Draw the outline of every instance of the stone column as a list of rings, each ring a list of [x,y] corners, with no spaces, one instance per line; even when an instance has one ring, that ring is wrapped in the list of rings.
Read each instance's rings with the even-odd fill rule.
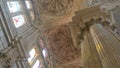
[[[95,46],[94,42],[90,33],[86,33],[84,36],[84,39],[81,44],[81,48],[82,56],[81,54],[82,58],[81,57],[82,60],[82,67],[85,68],[103,68],[101,62],[100,58],[95,47]]]
[[[97,51],[99,54],[100,58],[102,62],[103,68],[120,68],[120,41],[114,36],[113,35],[113,34],[106,29],[101,25],[99,24],[94,24],[96,25],[92,25],[90,28],[90,33],[91,33],[94,40]]]
[[[109,22],[105,20],[109,20],[110,19],[110,15],[105,12],[101,10],[100,6],[98,5],[99,6],[95,6],[87,8],[83,10],[77,12],[76,15],[72,18],[72,22],[78,23],[79,20],[80,25],[79,27],[80,31],[78,32],[82,33],[80,35],[80,40],[84,40],[83,41],[79,43],[81,43],[81,48],[82,52],[81,57],[82,55],[82,67],[85,68],[120,68],[120,41],[117,36],[115,36],[114,31],[113,33],[111,29],[110,28],[110,20]],[[81,38],[84,37],[83,39]],[[87,32],[89,33],[86,33]]]

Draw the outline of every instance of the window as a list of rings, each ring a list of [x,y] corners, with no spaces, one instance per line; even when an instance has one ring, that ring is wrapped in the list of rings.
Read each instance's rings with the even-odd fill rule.
[[[33,48],[29,53],[30,57],[28,58],[28,62],[31,62],[35,56],[35,49]]]
[[[25,25],[25,16],[23,15],[17,15],[19,16],[12,17],[12,19],[16,28],[17,28],[23,25],[24,23]]]
[[[46,49],[42,49],[44,50],[42,52],[44,57],[47,57],[47,53]]]
[[[38,59],[33,66],[32,68],[39,68],[40,66],[40,61]]]
[[[10,13],[13,13],[21,10],[21,6],[19,1],[14,1],[10,2],[7,2],[7,3]]]
[[[33,21],[35,19],[33,11],[32,12],[31,10],[30,15]]]
[[[28,9],[32,8],[31,2],[29,1],[25,1],[27,8]]]
[[[44,48],[44,44],[43,40],[39,39],[38,42],[39,40],[39,46],[40,44],[41,48]]]

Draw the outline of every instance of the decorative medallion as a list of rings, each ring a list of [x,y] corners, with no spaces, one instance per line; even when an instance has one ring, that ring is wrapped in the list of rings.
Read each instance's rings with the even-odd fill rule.
[[[73,1],[75,0],[41,0],[40,4],[41,2],[42,11],[46,13],[47,14],[51,15],[55,15],[60,16],[61,15],[65,15],[71,12],[73,5]]]

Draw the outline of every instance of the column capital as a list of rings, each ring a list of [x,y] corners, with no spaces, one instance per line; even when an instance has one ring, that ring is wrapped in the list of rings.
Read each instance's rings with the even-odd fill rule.
[[[110,15],[105,12],[102,10],[100,5],[95,6],[91,7],[90,7],[76,12],[74,17],[72,18],[72,22],[69,23],[71,30],[71,32],[74,39],[75,36],[76,40],[73,41],[76,43],[75,46],[80,44],[81,42],[82,40],[83,42],[84,36],[83,38],[84,34],[87,34],[85,33],[90,31],[89,30],[90,26],[91,26],[98,23],[102,24],[104,26],[108,25],[110,23],[106,21],[108,20],[106,19],[109,19]],[[77,34],[74,33],[75,31],[76,33]],[[77,40],[77,44],[76,42]]]
[[[72,19],[73,22],[79,21],[82,22],[86,22],[90,20],[91,18],[95,18],[95,19],[99,18],[103,18],[104,19],[109,18],[110,15],[103,11],[100,5],[95,6],[91,7],[90,7],[76,12],[74,17]]]

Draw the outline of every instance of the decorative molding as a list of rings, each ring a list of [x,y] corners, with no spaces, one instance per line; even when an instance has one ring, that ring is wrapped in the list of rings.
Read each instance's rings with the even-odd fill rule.
[[[110,15],[106,13],[103,11],[102,10],[100,6],[101,5],[97,5],[97,6],[90,7],[76,12],[76,15],[72,18],[72,22],[69,23],[70,29],[71,29],[71,33],[73,40],[75,46],[78,47],[78,44],[79,46],[82,41],[83,41],[84,37],[83,37],[85,33],[88,33],[89,32],[89,28],[93,25],[99,23],[100,23],[104,26],[108,26],[107,25],[109,26],[110,25],[109,22],[106,21],[107,18],[108,20]]]

